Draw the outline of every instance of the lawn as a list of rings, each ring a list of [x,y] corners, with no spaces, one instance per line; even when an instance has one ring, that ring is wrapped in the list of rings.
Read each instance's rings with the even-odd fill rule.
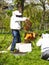
[[[11,43],[12,41],[12,35],[10,34],[0,34],[0,50],[6,50]]]
[[[43,60],[40,58],[40,52],[41,54],[40,49],[39,47],[36,47],[36,43],[37,39],[36,40],[32,42],[32,52],[28,53],[27,53],[24,55],[19,56],[15,56],[9,52],[7,53],[1,54],[0,52],[0,65],[49,65],[49,61]],[[12,39],[12,35],[8,34],[0,34],[0,50],[6,50],[7,48],[11,43]]]

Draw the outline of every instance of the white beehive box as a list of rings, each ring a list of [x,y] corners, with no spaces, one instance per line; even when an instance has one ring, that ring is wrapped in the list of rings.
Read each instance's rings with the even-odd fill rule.
[[[31,52],[32,50],[32,48],[31,43],[16,43],[16,47],[14,47],[20,51],[18,52]]]

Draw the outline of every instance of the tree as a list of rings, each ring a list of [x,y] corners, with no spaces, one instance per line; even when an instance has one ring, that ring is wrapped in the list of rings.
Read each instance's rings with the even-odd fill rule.
[[[35,17],[37,13],[37,11],[40,12],[40,10],[42,11],[40,18],[42,18],[40,20],[40,24],[39,28],[42,29],[42,25],[45,24],[46,20],[46,17],[48,20],[47,16],[49,16],[45,13],[47,13],[46,6],[44,5],[49,4],[49,0],[38,0],[41,2],[39,3],[35,3],[34,0],[31,1],[32,0],[30,0],[30,4],[29,5],[27,8],[27,14],[28,12],[28,8],[29,6],[30,8],[29,7],[30,13],[29,17],[31,14],[31,18],[33,18],[32,16],[33,12],[32,14],[33,11],[36,13],[34,17],[35,19]],[[41,9],[39,10],[38,6],[42,7],[42,9]],[[38,7],[38,11],[37,9]],[[36,12],[35,10],[36,8]],[[32,1],[33,1],[33,2],[32,3]],[[38,13],[38,15],[39,15],[39,14]]]

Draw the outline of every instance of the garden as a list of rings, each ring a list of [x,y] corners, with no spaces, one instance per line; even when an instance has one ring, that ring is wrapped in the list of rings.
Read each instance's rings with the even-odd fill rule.
[[[37,36],[32,42],[31,40],[32,44],[31,42],[32,46],[32,51],[30,52],[28,52],[24,55],[20,55],[16,56],[18,55],[13,55],[12,52],[11,54],[9,50],[7,53],[0,53],[0,65],[49,65],[49,61],[41,59],[41,56],[40,47],[37,47],[36,44],[40,37],[41,37],[42,33],[49,33],[49,10],[46,10],[45,3],[46,0],[42,1],[44,0],[40,0],[40,3],[36,3],[38,4],[34,3],[34,1],[29,4],[25,3],[25,5],[23,11],[23,16],[29,17],[31,22],[32,22],[31,32],[35,32],[37,35]],[[10,45],[12,42],[13,37],[12,36],[10,26],[10,18],[12,14],[12,11],[16,10],[16,5],[15,7],[16,4],[18,1],[23,2],[20,0],[14,0],[14,3],[15,5],[14,5],[12,10],[4,9],[4,8],[7,4],[4,2],[0,2],[0,6],[1,4],[0,9],[0,51],[7,51],[7,49]],[[21,37],[21,41],[24,42],[24,36],[26,32],[23,28],[24,24],[25,23],[20,23],[22,24],[22,28],[20,32]],[[48,2],[49,4],[49,0],[47,0]],[[41,5],[42,9],[40,7]]]

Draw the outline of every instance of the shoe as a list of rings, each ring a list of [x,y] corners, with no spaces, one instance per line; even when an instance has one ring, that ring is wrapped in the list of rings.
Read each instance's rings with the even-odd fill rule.
[[[14,51],[10,51],[10,52],[15,54],[20,52],[18,51],[20,50],[15,49]]]
[[[13,53],[15,51],[11,51],[10,49],[10,53]]]

